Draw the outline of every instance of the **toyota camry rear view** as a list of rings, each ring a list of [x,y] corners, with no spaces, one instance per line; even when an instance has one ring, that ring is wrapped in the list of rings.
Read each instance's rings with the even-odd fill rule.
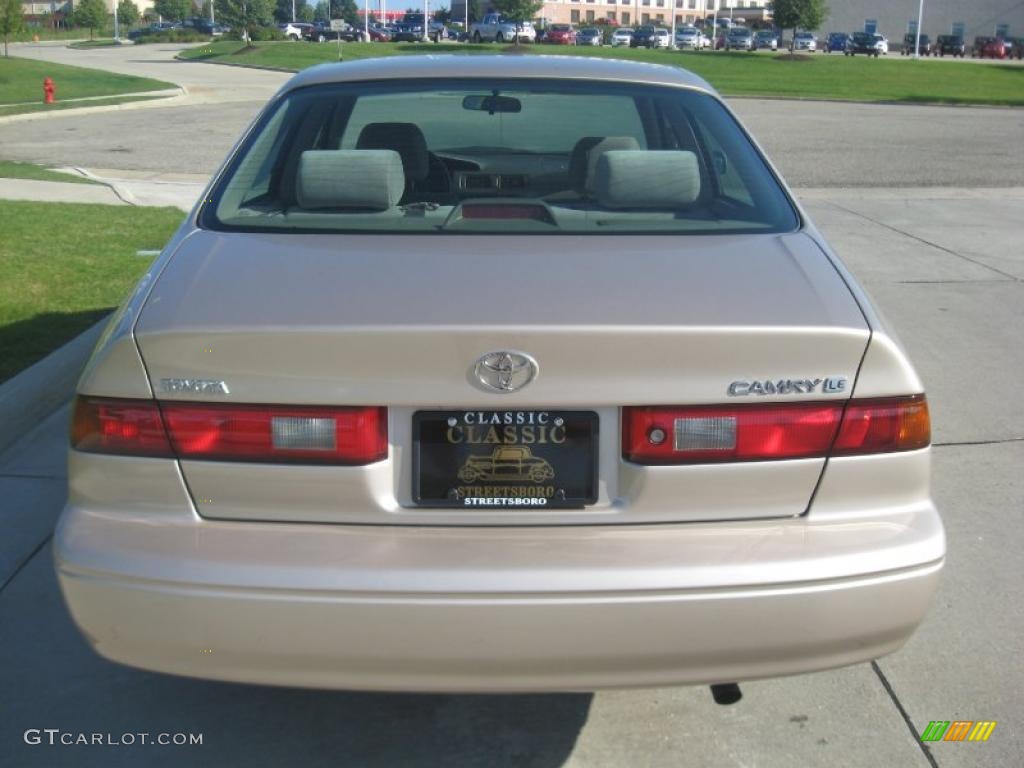
[[[730,682],[820,670],[873,659],[899,648],[924,619],[946,550],[942,525],[929,494],[930,428],[923,386],[901,347],[739,122],[709,85],[683,70],[614,60],[501,56],[392,57],[317,67],[298,74],[271,100],[225,161],[198,205],[112,320],[79,384],[71,433],[69,499],[54,540],[58,574],[71,615],[100,655],[131,666],[203,678],[313,687],[433,691],[537,691]]]

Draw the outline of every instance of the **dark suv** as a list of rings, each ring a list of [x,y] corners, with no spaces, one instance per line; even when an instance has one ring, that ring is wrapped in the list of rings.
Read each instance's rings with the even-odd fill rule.
[[[908,32],[904,37],[901,51],[901,55],[912,55],[914,50],[916,35]],[[929,35],[921,34],[918,45],[918,54],[926,56],[931,53],[931,47]]]
[[[847,43],[844,55],[854,56],[859,53],[877,57],[880,55],[876,45],[875,37],[872,33],[858,32],[853,34]]]
[[[935,44],[932,48],[932,54],[938,56],[944,56],[948,54],[954,56],[964,57],[966,50],[965,44],[963,38],[957,35],[939,35]]]

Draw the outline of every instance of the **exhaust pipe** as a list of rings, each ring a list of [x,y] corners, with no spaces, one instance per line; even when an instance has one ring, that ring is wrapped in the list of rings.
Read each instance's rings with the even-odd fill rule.
[[[737,683],[726,683],[722,684],[715,684],[710,686],[712,696],[716,704],[726,706],[734,704],[741,700],[742,693]]]

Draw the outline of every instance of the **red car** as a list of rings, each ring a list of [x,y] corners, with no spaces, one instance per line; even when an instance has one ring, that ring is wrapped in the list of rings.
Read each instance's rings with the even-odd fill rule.
[[[997,37],[980,36],[975,38],[974,45],[971,53],[972,57],[1004,59],[1007,53],[1003,40]]]
[[[576,30],[571,24],[553,24],[548,29],[544,37],[544,42],[555,44],[572,45],[576,45]]]
[[[1004,59],[1006,56],[1006,48],[1003,40],[999,38],[994,38],[985,43],[981,53],[981,58],[993,58]]]

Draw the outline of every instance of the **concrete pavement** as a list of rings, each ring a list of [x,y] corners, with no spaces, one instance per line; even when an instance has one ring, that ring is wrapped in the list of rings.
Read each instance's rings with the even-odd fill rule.
[[[178,174],[156,174],[104,169],[57,168],[62,171],[85,176],[99,182],[91,185],[79,183],[0,178],[0,200],[29,200],[45,202],[92,203],[115,205],[176,206],[186,212],[191,209],[206,185],[207,177],[200,175]]]
[[[893,322],[925,379],[933,412],[936,498],[949,531],[949,559],[936,604],[922,629],[903,650],[878,662],[830,672],[743,685],[744,699],[732,707],[716,707],[705,687],[558,696],[419,696],[306,691],[185,680],[118,667],[96,657],[69,623],[53,575],[47,541],[64,497],[65,409],[56,413],[0,458],[0,641],[0,690],[6,692],[0,728],[0,766],[271,765],[647,766],[990,766],[1017,765],[1024,752],[1021,585],[1024,580],[1020,518],[1024,507],[1024,417],[1015,388],[1024,375],[1024,349],[1018,338],[1024,323],[1024,252],[1017,246],[1024,205],[1022,190],[810,190],[800,192],[812,216]],[[204,734],[203,747],[67,747],[24,744],[22,734],[27,728],[55,728],[75,732],[188,732]],[[988,743],[933,743],[926,750],[916,738],[930,720],[991,719],[999,722]]]
[[[1010,187],[1024,184],[1024,109],[918,106],[738,99],[729,101],[789,181],[795,187],[901,187],[905,186]],[[284,73],[175,60],[174,55],[188,45],[147,45],[74,50],[58,45],[14,45],[15,55],[157,78],[183,86],[190,94],[171,104],[151,104],[144,108],[78,116],[56,113],[30,123],[0,125],[0,156],[6,159],[91,168],[210,175],[265,102],[290,76]],[[1021,67],[1007,67],[1007,76],[1021,76]]]

